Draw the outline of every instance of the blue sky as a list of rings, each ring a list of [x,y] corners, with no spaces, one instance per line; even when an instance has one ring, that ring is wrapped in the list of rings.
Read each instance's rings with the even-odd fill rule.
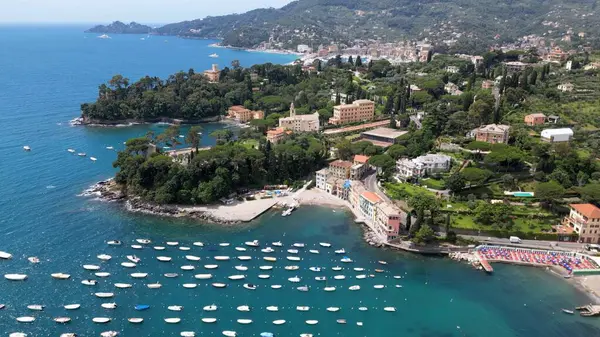
[[[0,0],[0,23],[26,23],[30,22],[49,23],[108,23],[116,20],[127,21],[134,21],[144,23],[167,23],[232,13],[241,13],[252,9],[266,7],[282,7],[292,0],[225,0],[221,1],[207,0]]]

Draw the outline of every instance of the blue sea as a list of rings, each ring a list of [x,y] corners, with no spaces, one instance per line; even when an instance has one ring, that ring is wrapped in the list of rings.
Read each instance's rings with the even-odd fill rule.
[[[180,331],[195,331],[197,336],[221,336],[224,330],[236,331],[239,336],[258,336],[263,331],[286,337],[308,332],[316,336],[373,337],[528,336],[599,336],[600,321],[562,314],[559,309],[589,303],[586,297],[562,280],[541,269],[497,265],[492,276],[443,258],[417,256],[369,247],[362,241],[362,231],[345,211],[305,206],[284,219],[274,211],[251,223],[225,227],[184,220],[167,219],[128,213],[120,205],[78,196],[88,186],[115,173],[112,163],[117,154],[105,147],[121,148],[125,140],[165,126],[154,125],[117,128],[71,127],[67,121],[79,115],[79,104],[96,99],[97,87],[118,72],[135,81],[145,75],[165,77],[181,69],[207,70],[214,61],[223,66],[238,58],[243,66],[266,62],[289,63],[293,56],[246,52],[208,47],[213,41],[131,35],[100,39],[94,34],[83,34],[84,26],[0,26],[0,225],[0,250],[14,254],[12,260],[0,261],[0,274],[23,273],[30,277],[22,283],[0,279],[0,303],[7,305],[0,313],[0,337],[21,331],[31,336],[56,336],[70,331],[82,336],[98,336],[102,331],[115,330],[122,336],[179,336]],[[242,253],[233,248],[253,239],[260,240],[262,248],[277,240],[285,246],[272,255],[279,259],[274,263],[262,260],[264,253],[253,247]],[[81,266],[94,263],[112,276],[100,279]],[[188,252],[169,246],[163,251],[156,251],[151,246],[166,246],[165,241],[178,241],[180,246],[191,247]],[[225,125],[206,124],[203,141],[206,146],[215,143],[207,134]],[[135,269],[119,266],[133,253],[142,259]],[[154,241],[140,251],[130,248],[137,237]],[[343,264],[333,250],[343,248],[354,263]],[[295,241],[307,244],[296,254],[286,252]],[[49,274],[61,272],[71,274],[70,280],[54,280]],[[61,316],[71,317],[71,324],[59,325],[51,319]],[[92,324],[92,317],[112,317],[109,324]],[[213,273],[213,280],[194,280],[193,274]],[[32,312],[25,307],[31,304],[46,305],[44,312]],[[94,292],[115,292],[113,299],[98,299]],[[34,323],[17,323],[16,316],[35,316]],[[127,317],[144,317],[144,323],[137,325],[127,323]],[[247,274],[245,281],[229,281],[227,275]],[[85,159],[67,152],[68,147],[89,154]],[[98,286],[82,286],[82,279],[98,279]],[[132,279],[129,274],[135,272],[149,273],[146,279]],[[63,305],[81,303],[80,310],[66,311]],[[214,255],[231,255],[232,261],[214,261]],[[133,284],[131,289],[118,289],[113,286],[116,282]],[[102,309],[100,303],[117,302],[117,309]],[[166,324],[164,318],[181,317],[180,324]],[[206,316],[219,319],[214,325],[200,322]],[[34,265],[26,261],[29,256],[38,256],[42,262]],[[151,305],[147,311],[134,311],[135,304]],[[212,288],[211,282],[229,283],[225,289]],[[219,310],[205,313],[202,307],[217,304]],[[201,262],[186,261],[185,255],[199,255]],[[122,240],[122,246],[107,246],[107,240]],[[161,289],[148,289],[145,284],[161,282]],[[244,282],[258,285],[256,291],[241,287]],[[98,254],[112,255],[110,262],[99,261]],[[235,259],[240,254],[254,257],[249,262]],[[238,312],[237,306],[250,305],[251,312]],[[199,283],[196,289],[182,288],[183,283]],[[181,312],[168,311],[170,305],[184,306]],[[167,263],[155,260],[160,255],[174,258]],[[283,269],[288,264],[302,267],[294,272]],[[181,265],[194,265],[195,271],[181,271]],[[300,285],[310,286],[309,293],[295,290]],[[279,306],[279,312],[266,312],[266,306]],[[242,326],[237,319],[251,319],[254,323]],[[219,269],[205,270],[205,264],[219,264]],[[302,261],[287,261],[289,255],[299,255]],[[323,292],[324,286],[336,286],[336,292]],[[308,312],[298,312],[295,306],[310,306]],[[327,276],[327,283],[315,281],[314,276]],[[162,276],[168,272],[179,273],[177,279]],[[299,276],[301,283],[290,283],[287,278]],[[332,248],[319,247],[318,242],[331,242]],[[310,266],[323,267],[321,273],[308,270]],[[362,280],[354,278],[358,274],[375,275]],[[274,270],[259,270],[260,266],[271,264]],[[397,312],[385,312],[383,307],[397,307]],[[246,272],[234,269],[240,264],[249,268]],[[360,285],[360,291],[349,291],[350,285]],[[318,325],[307,325],[305,320],[319,320]],[[335,280],[333,275],[346,275],[346,280]],[[340,307],[339,312],[328,312],[327,307]],[[197,240],[205,243],[204,248],[192,245]],[[282,325],[271,324],[280,318],[287,321]],[[33,151],[24,153],[22,146],[29,145]],[[259,279],[258,274],[269,274],[270,279]],[[271,289],[271,284],[282,284],[282,289]],[[338,271],[330,269],[338,264],[345,269]],[[380,259],[389,262],[385,267],[377,263]],[[227,247],[219,246],[220,241],[232,243]],[[318,249],[320,254],[310,254],[309,249]],[[218,59],[207,57],[216,51]],[[335,322],[345,318],[345,326]],[[366,268],[362,273],[352,268]],[[89,155],[99,159],[92,163]]]

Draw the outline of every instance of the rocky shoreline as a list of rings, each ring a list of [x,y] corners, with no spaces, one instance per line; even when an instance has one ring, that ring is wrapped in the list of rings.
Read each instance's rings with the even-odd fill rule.
[[[172,118],[158,118],[150,120],[142,120],[142,121],[133,119],[117,120],[100,120],[90,119],[82,116],[70,120],[70,124],[74,126],[106,127],[125,127],[135,125],[151,124],[160,123],[182,125],[194,124],[209,123],[220,122],[223,116],[218,116],[208,117],[197,120],[187,120]]]

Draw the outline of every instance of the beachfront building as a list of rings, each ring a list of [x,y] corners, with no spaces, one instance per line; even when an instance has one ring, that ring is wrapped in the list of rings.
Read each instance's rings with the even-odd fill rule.
[[[316,172],[316,187],[321,190],[325,190],[326,188],[326,183],[329,175],[329,171],[326,167]]]
[[[218,82],[220,77],[220,72],[217,64],[212,64],[212,65],[211,69],[207,70],[204,71],[204,74],[210,82]]]
[[[396,164],[397,173],[398,179],[407,180],[413,178],[421,178],[427,175],[449,171],[451,165],[452,159],[450,156],[439,154],[428,154],[413,159],[403,158],[399,159]]]
[[[360,136],[360,140],[367,141],[371,142],[374,145],[386,148],[396,143],[396,139],[405,134],[409,132],[385,127],[381,127],[376,129],[368,131],[361,132]]]
[[[359,201],[359,208],[360,212],[364,218],[370,221],[371,223],[375,223],[377,214],[376,209],[377,204],[383,201],[378,195],[373,192],[365,191],[360,194]]]
[[[508,143],[509,135],[510,125],[490,124],[473,130],[474,136],[476,140],[493,144],[500,143]]]
[[[531,126],[541,125],[545,123],[546,119],[546,115],[542,113],[532,113],[534,114],[529,114],[524,117],[524,121],[526,125]]]
[[[228,110],[228,118],[234,119],[241,123],[246,123],[254,119],[264,119],[264,112],[259,110],[260,111],[255,111],[248,109],[243,106],[239,105],[233,105]]]
[[[296,111],[293,103],[291,103],[290,110],[290,117],[284,117],[279,119],[279,127],[291,130],[295,132],[318,132],[320,128],[319,121],[319,114],[320,113],[316,112],[312,114],[300,115],[296,115]]]
[[[329,170],[330,176],[341,179],[348,179],[350,178],[351,170],[353,163],[348,161],[338,160],[334,161],[329,164]]]
[[[329,120],[330,124],[338,125],[357,122],[373,120],[374,116],[375,108],[375,102],[368,100],[356,100],[351,104],[347,104],[339,105],[334,107],[333,116]]]
[[[353,161],[353,165],[351,168],[351,179],[354,180],[361,180],[364,175],[368,169],[368,161],[370,157],[369,156],[361,155],[355,155]]]
[[[283,140],[286,136],[291,134],[292,132],[283,128],[274,128],[276,129],[268,130],[267,133],[267,141],[273,144],[277,144]]]
[[[396,239],[398,237],[400,230],[402,215],[402,211],[386,202],[382,202],[377,204],[376,209],[375,230],[386,237],[388,241]]]
[[[600,244],[600,208],[599,208],[592,204],[570,204],[570,214],[563,219],[563,224],[571,227],[579,236],[580,242]]]
[[[325,187],[325,191],[330,194],[334,195],[343,200],[348,200],[351,186],[350,180],[345,179],[341,179],[333,177],[329,177],[326,182]]]
[[[573,136],[573,131],[569,128],[560,128],[558,129],[546,129],[541,132],[541,139],[546,142],[554,143],[559,142],[569,142]]]

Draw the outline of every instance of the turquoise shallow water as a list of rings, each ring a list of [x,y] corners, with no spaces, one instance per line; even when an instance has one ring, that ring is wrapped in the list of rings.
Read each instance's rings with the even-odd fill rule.
[[[15,331],[24,331],[33,336],[57,336],[70,330],[82,336],[95,336],[105,330],[119,330],[122,336],[177,336],[180,331],[193,330],[199,335],[218,336],[224,330],[235,330],[242,336],[255,336],[267,330],[278,336],[296,336],[304,331],[320,336],[404,336],[415,337],[450,336],[591,336],[600,334],[600,321],[561,314],[559,309],[586,303],[587,299],[562,280],[537,269],[497,265],[495,275],[490,276],[445,259],[415,256],[372,248],[362,242],[360,230],[345,212],[307,206],[285,219],[276,213],[269,213],[253,223],[225,228],[182,220],[164,219],[127,213],[117,205],[79,197],[79,193],[91,184],[114,173],[111,163],[117,155],[105,146],[119,147],[124,140],[161,126],[138,126],[126,128],[92,128],[70,127],[67,121],[77,115],[80,103],[94,99],[97,86],[118,71],[133,79],[149,74],[163,77],[177,70],[190,68],[205,69],[215,60],[206,56],[216,50],[206,46],[211,42],[171,38],[141,41],[139,36],[115,36],[109,41],[81,33],[84,27],[0,27],[0,249],[15,255],[11,261],[0,261],[0,273],[26,273],[30,278],[24,282],[0,281],[0,302],[8,306],[0,312],[0,337]],[[349,277],[359,273],[351,270],[333,272],[329,268],[340,263],[339,258],[320,249],[321,255],[302,253],[300,262],[285,261],[286,252],[274,254],[279,258],[273,271],[259,271],[257,266],[270,264],[261,260],[220,262],[213,282],[224,281],[231,285],[224,290],[207,286],[211,281],[194,281],[191,275],[204,272],[202,266],[213,262],[210,257],[216,255],[249,255],[260,258],[265,254],[254,251],[236,252],[233,247],[256,238],[263,243],[281,240],[287,246],[294,242],[303,242],[312,247],[322,241],[331,242],[335,248],[344,248],[354,261],[351,267],[363,267],[377,276],[373,279],[356,280]],[[237,58],[245,65],[263,62],[288,63],[291,57],[217,49],[220,64]],[[148,249],[138,251],[128,248],[134,239],[144,237],[163,245],[165,241],[176,241],[193,248],[189,253],[168,247],[163,253]],[[98,264],[113,274],[95,287],[82,286],[80,280],[92,277],[80,267],[87,263]],[[346,274],[348,279],[327,282],[338,287],[336,292],[326,293],[314,278],[318,274],[307,270],[309,266],[325,266],[324,275]],[[134,271],[118,265],[132,252],[143,258],[136,271],[149,273],[148,280],[133,280],[128,274]],[[98,291],[113,291],[119,308],[111,311],[99,307],[104,302],[91,294]],[[227,281],[227,275],[248,274],[247,281],[259,285],[256,291],[241,288],[242,281]],[[312,289],[307,293],[298,292],[286,279],[297,274]],[[231,246],[213,251],[192,246],[194,240],[207,243],[232,242]],[[67,154],[68,147],[98,158],[96,163]],[[90,319],[96,316],[113,317],[113,322],[103,326],[93,324]],[[69,281],[54,281],[49,275],[56,271],[73,275]],[[58,326],[51,318],[69,315],[74,321],[66,326]],[[31,314],[38,319],[32,324],[18,324],[14,318]],[[375,274],[376,260],[388,260],[385,273]],[[26,309],[27,304],[45,304],[44,312],[34,313]],[[145,317],[145,322],[137,327],[126,322],[126,317]],[[82,303],[80,311],[66,312],[61,306],[72,303]],[[182,317],[182,323],[168,326],[162,320],[168,317]],[[220,309],[207,315],[200,309],[214,302]],[[218,317],[218,324],[210,325],[200,323],[200,317]],[[144,284],[160,280],[164,287],[157,290],[147,289]],[[135,312],[133,306],[140,303],[152,305],[147,312]],[[111,262],[101,263],[95,256],[102,253],[113,255]],[[173,263],[160,263],[154,258],[158,255],[173,256]],[[133,288],[122,290],[113,287],[116,282],[134,283]],[[125,241],[122,247],[109,247],[104,242],[113,239]],[[194,263],[184,260],[186,254],[199,255],[203,261]],[[167,311],[167,305],[184,305],[184,310],[178,313]],[[284,265],[299,264],[303,269],[294,272],[283,270]],[[29,256],[39,256],[43,262],[33,266],[25,259]],[[178,270],[185,263],[198,267],[193,273]],[[251,305],[252,312],[242,314],[235,309],[240,305]],[[235,322],[239,318],[250,318],[255,322],[245,327]],[[181,283],[196,282],[201,285],[195,289],[183,289]],[[168,279],[160,275],[167,272],[179,272],[180,278]],[[251,268],[245,273],[233,268],[241,263]],[[386,306],[395,306],[399,310],[392,314],[381,309]],[[274,326],[271,321],[284,318],[289,324]],[[280,306],[278,313],[263,310],[270,305]],[[308,312],[295,311],[297,305],[311,306]],[[303,322],[309,319],[320,320],[317,326],[309,326]],[[362,285],[360,291],[352,292],[347,289],[352,284]],[[338,313],[326,312],[328,306],[341,307]],[[336,325],[337,318],[346,318],[348,325]],[[272,274],[269,280],[258,279],[257,274]],[[283,284],[280,290],[269,289],[268,284]],[[31,145],[33,152],[22,152],[22,145]],[[205,134],[211,129],[224,126],[207,124]],[[375,290],[373,284],[384,284],[386,289]],[[202,142],[209,144],[215,141],[206,136]],[[357,311],[358,306],[367,306],[369,311]],[[403,275],[397,281],[391,275]]]

